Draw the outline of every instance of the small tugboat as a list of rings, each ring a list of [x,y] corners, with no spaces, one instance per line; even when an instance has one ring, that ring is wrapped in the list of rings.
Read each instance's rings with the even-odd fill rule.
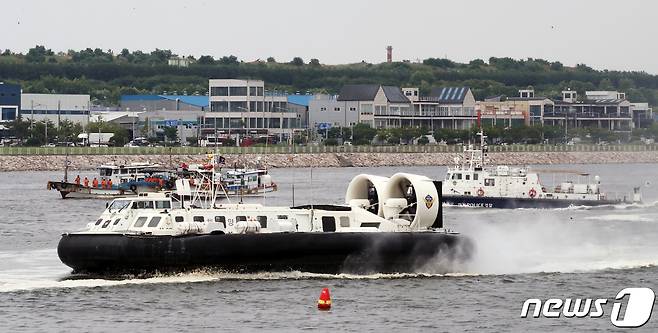
[[[453,270],[453,265],[468,260],[473,250],[473,245],[467,238],[442,228],[441,184],[422,176],[397,174],[386,182],[377,182],[378,193],[372,190],[371,176],[363,175],[356,178],[349,186],[346,205],[313,204],[293,207],[271,207],[258,204],[216,203],[217,188],[208,186],[192,195],[188,179],[178,179],[176,186],[177,197],[193,196],[191,201],[176,200],[170,193],[141,193],[137,197],[114,199],[96,221],[88,223],[83,231],[63,234],[58,246],[58,254],[61,261],[77,273],[112,274],[178,271],[199,268],[211,268],[241,272],[294,270],[323,273],[413,272],[431,266],[433,271],[448,272]],[[201,183],[214,183],[212,178]]]
[[[459,158],[455,158],[455,166],[449,168],[443,185],[443,200],[447,205],[498,208],[563,208],[571,206],[593,206],[637,203],[642,201],[639,187],[635,187],[629,201],[626,196],[622,198],[611,198],[600,190],[600,180],[598,176],[594,176],[594,182],[578,183],[571,180],[562,182],[551,191],[542,185],[539,175],[523,167],[512,167],[505,165],[492,166],[488,165],[486,136],[480,130],[480,148],[469,145],[464,147],[464,157],[461,164]],[[588,179],[589,174],[580,174]]]
[[[81,179],[78,175],[73,182],[68,182],[68,161],[66,162],[64,181],[49,181],[47,184],[47,190],[57,190],[63,198],[99,198],[103,199],[126,196],[133,196],[145,192],[155,192],[172,189],[173,183],[173,179],[168,171],[164,170],[157,164],[145,163],[134,163],[126,165],[119,165],[109,164],[98,166],[99,176],[92,179]]]

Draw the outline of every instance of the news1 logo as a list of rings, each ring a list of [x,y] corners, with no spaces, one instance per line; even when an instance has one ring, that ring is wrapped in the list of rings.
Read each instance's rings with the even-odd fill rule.
[[[615,298],[610,316],[611,323],[615,326],[621,328],[635,328],[640,327],[647,323],[651,316],[655,300],[655,295],[652,289],[648,288],[625,288],[618,293]],[[527,318],[532,305],[534,305],[534,309],[532,313],[532,317],[537,318],[541,316],[548,318],[559,318],[562,314],[566,318],[583,318],[587,316],[594,318],[598,318],[603,316],[605,311],[604,306],[608,303],[607,299],[568,299],[549,299],[542,303],[541,299],[529,299],[524,302],[522,307],[521,314],[521,318]],[[623,314],[621,313],[624,299],[627,299],[625,310]],[[592,305],[594,309],[592,312]]]

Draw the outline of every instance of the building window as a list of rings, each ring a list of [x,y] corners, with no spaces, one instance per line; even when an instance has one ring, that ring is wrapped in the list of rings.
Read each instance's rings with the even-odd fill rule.
[[[340,111],[341,110],[340,107],[334,107],[334,111]]]
[[[211,112],[227,112],[228,110],[228,102],[212,102],[211,105]]]
[[[1,112],[1,116],[0,120],[15,120],[16,118],[16,113],[17,109],[15,108],[2,108]]]
[[[320,111],[326,111],[326,107],[322,107],[321,106]]]
[[[229,95],[232,96],[247,96],[247,87],[229,87]]]
[[[228,87],[211,87],[211,96],[228,96]]]
[[[356,107],[350,107],[350,111],[356,111]]]
[[[247,107],[247,103],[246,101],[242,101],[240,102],[230,102],[229,111],[232,112],[243,112],[248,111]]]

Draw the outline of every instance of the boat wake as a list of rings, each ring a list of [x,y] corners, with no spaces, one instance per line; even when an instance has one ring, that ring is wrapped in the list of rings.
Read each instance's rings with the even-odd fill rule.
[[[564,208],[557,208],[553,210],[559,211],[582,210],[591,210],[595,211],[602,210],[627,210],[644,209],[649,208],[658,207],[658,201],[654,201],[656,202],[644,203],[617,204],[610,205],[588,206],[571,206]]]
[[[553,272],[567,273],[595,271],[607,269],[627,269],[654,265],[658,265],[658,230],[655,223],[646,223],[652,220],[641,215],[628,214],[620,215],[587,216],[583,219],[564,216],[558,212],[552,214],[540,213],[533,215],[524,220],[492,221],[485,216],[469,219],[457,227],[476,243],[476,252],[473,259],[460,271],[477,274],[515,274]]]

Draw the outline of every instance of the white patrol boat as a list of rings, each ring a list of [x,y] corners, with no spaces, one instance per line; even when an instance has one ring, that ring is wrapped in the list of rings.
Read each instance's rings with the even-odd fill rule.
[[[98,167],[99,176],[91,178],[85,177],[81,179],[79,174],[72,183],[68,178],[68,160],[65,166],[64,181],[49,181],[47,184],[47,190],[57,190],[63,198],[102,198],[104,199],[116,197],[135,195],[142,192],[154,192],[171,189],[174,180],[170,181],[170,173],[162,169],[160,165],[148,163],[135,163],[123,165],[105,164]]]
[[[116,199],[110,203],[97,220],[88,223],[82,231],[63,234],[58,246],[58,254],[62,262],[78,272],[107,274],[120,273],[145,273],[155,271],[175,271],[205,267],[241,271],[281,271],[294,270],[328,273],[349,272],[358,273],[415,271],[433,263],[441,263],[441,267],[433,267],[433,271],[451,271],[450,264],[468,259],[473,249],[472,243],[462,236],[442,228],[440,184],[422,176],[397,174],[389,180],[381,181],[380,177],[363,175],[356,177],[349,186],[346,205],[309,205],[293,207],[271,207],[258,204],[216,203],[215,187],[207,187],[208,193],[191,194],[188,179],[177,179],[177,197],[194,197],[189,201],[177,201],[168,193],[143,193],[136,197]],[[376,185],[379,194],[373,194],[370,188]],[[376,179],[375,185],[369,179]]]
[[[476,148],[472,145],[465,146],[463,161],[456,157],[454,166],[448,168],[443,187],[443,199],[446,204],[461,206],[470,206],[494,208],[562,208],[572,206],[591,206],[641,202],[639,187],[634,188],[634,192],[630,195],[631,201],[626,198],[611,198],[600,190],[600,177],[594,176],[594,182],[578,183],[571,180],[562,182],[551,191],[542,185],[539,175],[523,167],[512,167],[505,165],[492,166],[488,165],[486,136],[480,130],[480,147]],[[589,180],[589,175],[580,173],[584,176]]]

